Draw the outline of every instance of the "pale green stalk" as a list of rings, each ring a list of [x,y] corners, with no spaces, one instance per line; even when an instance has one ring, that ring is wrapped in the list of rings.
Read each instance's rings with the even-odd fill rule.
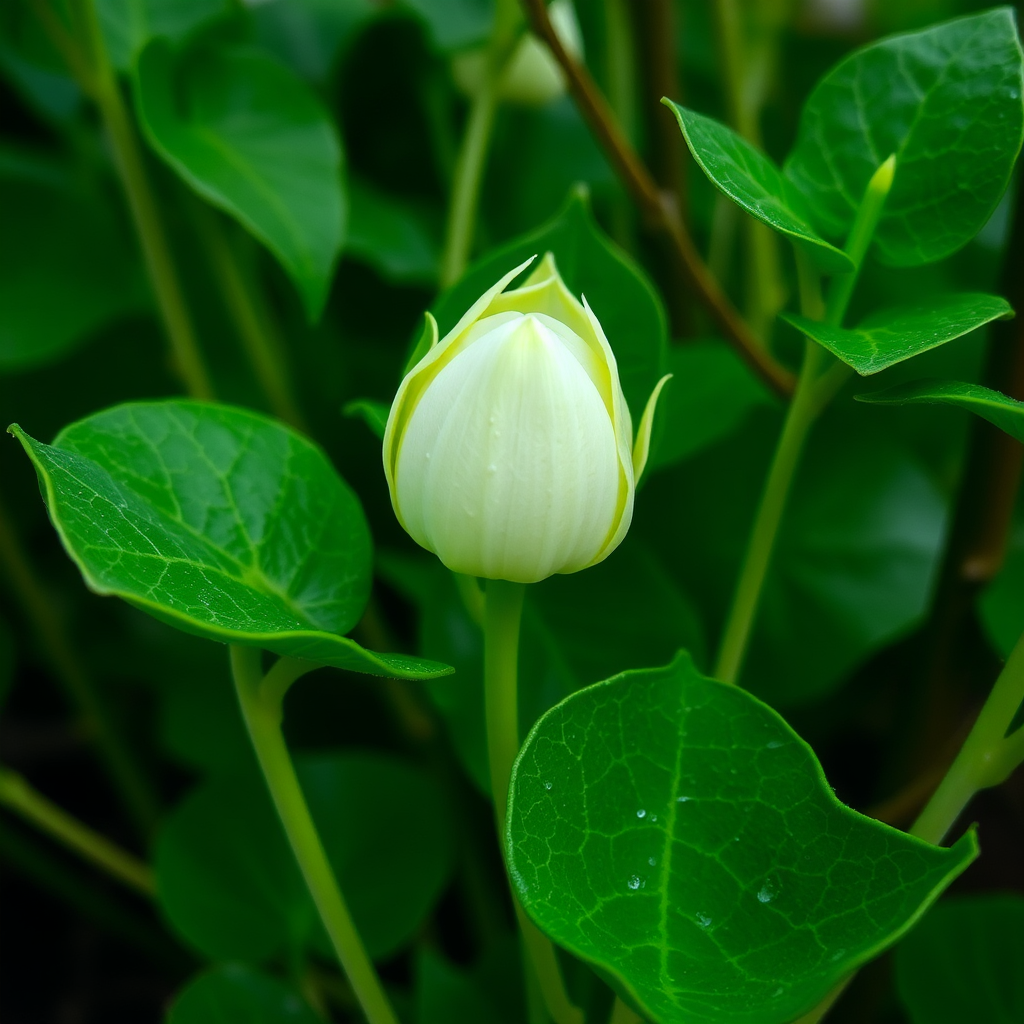
[[[721,643],[715,670],[716,678],[729,683],[737,682],[755,621],[757,610],[785,507],[808,434],[817,417],[848,374],[848,370],[815,343],[808,339],[796,391],[790,404],[754,522]],[[890,157],[878,169],[869,182],[844,249],[855,267],[852,272],[838,277],[833,281],[825,311],[825,320],[836,325],[841,323],[893,180],[896,158]],[[801,271],[801,297],[806,316],[810,314],[815,297],[806,268]]]
[[[152,871],[146,864],[73,817],[34,789],[19,773],[0,767],[0,802],[48,835],[125,885],[148,897],[154,896],[155,886]]]
[[[519,37],[520,23],[518,8],[513,0],[499,0],[495,8],[495,22],[487,49],[484,78],[478,91],[472,99],[464,133],[456,160],[448,211],[445,240],[440,267],[440,286],[445,289],[459,280],[466,268],[473,243],[482,182],[498,104],[499,81],[508,59]]]
[[[146,171],[143,155],[114,71],[110,63],[95,7],[95,0],[77,0],[89,38],[93,76],[89,84],[112,146],[115,163],[123,184],[143,255],[170,345],[175,367],[191,397],[208,400],[214,398],[214,391],[197,341],[159,211]]]
[[[519,749],[518,706],[518,647],[525,585],[499,580],[488,580],[485,598],[484,636],[485,642],[484,665],[485,712],[491,785],[499,844],[504,845],[507,798],[512,767]],[[583,1024],[583,1014],[569,1001],[553,945],[526,916],[513,895],[517,917],[528,958],[548,1011],[556,1024]]]
[[[281,669],[276,665],[264,679],[260,666],[260,651],[254,648],[231,645],[231,665],[242,714],[272,799],[291,847],[342,968],[349,981],[369,1024],[399,1024],[362,943],[328,860],[299,783],[281,729],[282,699],[290,683],[314,664],[286,658]]]

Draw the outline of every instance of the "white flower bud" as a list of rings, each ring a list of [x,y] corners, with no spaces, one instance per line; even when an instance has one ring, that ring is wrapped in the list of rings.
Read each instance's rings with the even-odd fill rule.
[[[483,295],[439,344],[432,316],[433,346],[404,378],[391,408],[384,439],[384,465],[396,516],[410,535],[452,570],[472,576],[534,583],[556,573],[572,573],[605,559],[622,540],[630,525],[636,481],[646,461],[655,403],[666,377],[656,386],[642,418],[635,451],[629,412],[621,389],[615,358],[599,323],[584,298],[582,304],[567,290],[549,252],[520,288],[502,291],[532,260],[514,269]]]
[[[567,88],[564,74],[547,45],[531,32],[525,32],[502,70],[497,87],[498,98],[507,103],[524,106],[543,106],[562,96]],[[458,53],[452,60],[452,71],[455,82],[464,94],[472,98],[481,90],[487,73],[488,55],[486,46]],[[569,54],[579,61],[583,55],[583,40],[572,0],[555,0],[549,7],[549,17],[553,28]]]

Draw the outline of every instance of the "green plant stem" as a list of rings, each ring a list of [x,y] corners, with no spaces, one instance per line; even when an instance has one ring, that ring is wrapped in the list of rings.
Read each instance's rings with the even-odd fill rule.
[[[445,241],[440,268],[440,283],[442,288],[447,288],[461,278],[467,264],[474,236],[481,185],[497,107],[497,85],[494,74],[489,74],[471,103],[468,119],[456,162],[449,207]]]
[[[787,413],[755,518],[723,634],[714,676],[727,683],[737,682],[756,618],[758,606],[787,501],[805,443],[812,425],[849,374],[849,370],[808,338],[797,387]],[[833,280],[825,310],[826,322],[841,324],[893,180],[896,157],[890,156],[876,171],[869,182],[844,248],[855,269]],[[816,276],[798,256],[802,307],[806,316],[821,312]]]
[[[215,211],[196,201],[195,208],[195,221],[206,249],[223,298],[249,362],[274,415],[281,420],[300,429],[307,429],[292,390],[289,371],[280,340],[270,322],[265,308],[252,282],[239,266],[239,258],[229,242],[222,219]]]
[[[306,883],[343,969],[370,1024],[399,1024],[351,918],[350,913],[332,871],[297,778],[281,729],[283,691],[280,686],[265,684],[260,665],[259,649],[232,645],[230,649],[232,670],[242,714],[270,794]]]
[[[159,815],[159,802],[144,773],[111,721],[105,705],[81,659],[55,606],[26,556],[25,547],[15,533],[4,504],[0,499],[0,560],[12,585],[15,596],[30,622],[41,650],[50,662],[57,680],[80,717],[84,731],[133,821],[143,835],[149,835]]]
[[[962,748],[933,795],[910,830],[910,834],[935,844],[941,843],[975,793],[981,789],[1001,784],[1024,759],[1024,727],[1018,727],[1011,735],[1006,734],[1024,700],[1024,635],[1018,641],[996,682]]]
[[[174,366],[191,397],[207,400],[214,398],[214,392],[196,337],[167,239],[164,227],[148,176],[138,138],[107,53],[95,6],[95,0],[78,0],[78,5],[88,36],[93,76],[83,86],[89,89],[97,105],[112,147],[115,163],[123,185],[144,258],[170,345]]]
[[[503,850],[505,839],[507,796],[512,767],[519,749],[518,704],[518,649],[525,585],[501,580],[489,580],[486,589],[484,627],[484,675],[486,727],[491,784],[498,838]],[[583,1024],[583,1015],[570,1001],[566,992],[553,945],[526,916],[512,894],[525,948],[548,1011],[556,1024]]]
[[[0,767],[0,803],[114,878],[136,891],[151,898],[156,890],[150,867],[73,817],[39,793],[19,773]]]

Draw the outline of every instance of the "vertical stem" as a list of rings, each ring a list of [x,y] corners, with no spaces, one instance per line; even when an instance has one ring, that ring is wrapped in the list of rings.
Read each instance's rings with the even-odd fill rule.
[[[233,321],[247,357],[274,414],[279,419],[300,429],[306,429],[292,390],[289,371],[279,339],[268,320],[267,314],[251,282],[240,268],[238,256],[228,241],[220,214],[197,202],[195,220],[206,248],[226,306]]]
[[[213,389],[199,348],[158,209],[146,171],[143,157],[136,133],[107,54],[95,6],[95,0],[79,0],[87,26],[94,70],[93,93],[113,149],[115,162],[123,184],[143,254],[170,344],[175,367],[192,397],[209,400],[214,397]]]
[[[156,822],[159,805],[145,775],[112,723],[102,700],[49,596],[36,576],[2,502],[0,500],[0,563],[4,566],[18,600],[28,617],[41,649],[51,664],[59,682],[81,718],[87,735],[132,818],[143,834],[149,834]]]
[[[262,675],[259,649],[232,645],[230,649],[232,670],[242,713],[267,785],[292,849],[342,967],[370,1024],[399,1024],[355,927],[311,817],[280,728],[281,714],[280,694],[261,692]]]
[[[813,341],[805,341],[805,355],[796,391],[790,404],[755,519],[720,646],[714,675],[723,681],[733,683],[738,679],[755,620],[757,609],[787,499],[810,428],[848,372]],[[855,269],[833,281],[825,311],[826,322],[841,324],[894,177],[895,156],[890,156],[876,171],[869,181],[844,248]],[[809,310],[821,310],[815,275],[798,260],[804,315],[812,315]]]
[[[721,643],[714,674],[717,679],[731,684],[737,681],[755,620],[758,605],[788,496],[808,433],[819,410],[814,386],[827,354],[814,342],[807,340],[802,368],[775,452],[755,519]]]
[[[461,277],[467,264],[473,240],[481,185],[497,106],[497,85],[494,74],[489,74],[472,101],[465,131],[456,162],[449,208],[445,244],[441,259],[440,282],[442,288],[449,287]]]
[[[19,773],[0,767],[0,803],[17,813],[45,833],[119,881],[145,896],[152,897],[156,891],[152,870],[144,863],[72,816],[38,792]]]
[[[484,654],[485,711],[491,784],[499,844],[504,847],[507,796],[512,767],[519,748],[517,677],[519,636],[525,588],[523,584],[489,579],[486,592],[484,630],[485,649]],[[516,900],[516,913],[526,951],[549,1013],[557,1024],[583,1024],[583,1015],[570,1001],[564,986],[553,945],[526,916]]]

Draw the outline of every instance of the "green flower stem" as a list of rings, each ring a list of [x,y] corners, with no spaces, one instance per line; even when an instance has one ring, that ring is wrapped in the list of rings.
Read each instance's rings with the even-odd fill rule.
[[[910,830],[910,834],[935,844],[940,844],[968,803],[979,790],[1001,784],[1024,759],[1024,725],[1007,736],[1008,730],[1024,700],[1024,635],[1017,643],[958,755],[928,803]]]
[[[265,683],[260,666],[259,649],[231,645],[231,665],[242,714],[271,796],[299,866],[339,960],[369,1024],[399,1024],[352,921],[351,916],[328,861],[297,778],[281,729],[283,685],[283,675],[274,680],[270,672]]]
[[[175,367],[191,397],[208,400],[214,398],[214,392],[196,337],[154,195],[147,174],[139,141],[108,57],[95,6],[95,0],[78,0],[88,34],[93,70],[90,86],[112,146],[116,166],[122,181],[145,261],[169,341]]]
[[[112,722],[106,706],[76,649],[60,615],[26,555],[25,547],[15,532],[4,505],[0,500],[0,564],[6,573],[17,601],[24,610],[38,641],[71,705],[76,709],[81,725],[124,805],[141,834],[147,835],[155,825],[159,812],[159,801],[145,774]]]
[[[486,589],[484,624],[484,676],[486,725],[491,785],[499,843],[504,847],[508,788],[513,764],[519,749],[518,706],[518,649],[525,585],[499,580],[489,580]],[[549,1013],[556,1024],[583,1024],[583,1015],[570,1001],[566,992],[553,945],[533,924],[515,900],[517,917],[526,951]]]
[[[508,59],[518,41],[521,30],[521,19],[517,4],[512,0],[497,0],[494,25],[487,50],[486,70],[479,90],[472,100],[466,125],[456,161],[449,204],[445,241],[440,268],[440,284],[442,289],[451,286],[461,277],[467,265],[475,230],[480,192],[498,104],[499,81]]]
[[[222,296],[249,362],[273,413],[280,420],[302,430],[306,428],[292,389],[289,371],[280,340],[273,329],[257,290],[239,265],[239,257],[228,241],[221,215],[198,201],[194,203],[196,224],[204,244]]]
[[[753,525],[716,662],[715,676],[726,683],[737,682],[752,632],[761,595],[786,504],[805,444],[812,425],[851,371],[808,338],[797,388],[790,404]],[[876,171],[869,182],[844,248],[855,269],[833,280],[825,310],[826,322],[841,324],[893,180],[896,157],[890,156]],[[805,316],[821,315],[816,275],[798,258],[801,298]]]
[[[34,825],[42,831],[114,878],[147,897],[154,896],[155,886],[151,869],[143,862],[68,814],[37,791],[19,773],[0,767],[0,803]]]

